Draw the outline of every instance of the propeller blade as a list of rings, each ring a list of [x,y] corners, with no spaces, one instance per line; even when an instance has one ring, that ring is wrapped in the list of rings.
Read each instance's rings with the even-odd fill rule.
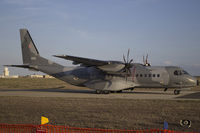
[[[145,58],[143,54],[143,63],[145,66]]]
[[[148,62],[148,53],[146,56],[146,65]]]
[[[130,65],[133,61],[133,60],[132,58],[129,62]]]
[[[123,55],[123,59],[125,64],[126,64],[126,60],[124,54]]]
[[[130,49],[128,49],[127,58],[127,64],[129,61],[129,57]]]
[[[126,58],[123,53],[124,66],[123,71],[125,75],[124,75],[126,82],[131,73],[131,69],[129,69],[133,66],[131,64],[133,61],[133,59],[129,60],[130,53],[130,49],[128,49],[127,56]]]

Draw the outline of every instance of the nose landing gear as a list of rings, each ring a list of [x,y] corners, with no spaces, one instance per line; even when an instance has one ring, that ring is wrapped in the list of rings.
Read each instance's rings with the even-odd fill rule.
[[[174,90],[174,94],[176,95],[180,94],[180,90]]]
[[[111,92],[108,90],[96,90],[96,94],[109,94]]]
[[[165,87],[164,92],[168,90],[168,88],[166,88]]]

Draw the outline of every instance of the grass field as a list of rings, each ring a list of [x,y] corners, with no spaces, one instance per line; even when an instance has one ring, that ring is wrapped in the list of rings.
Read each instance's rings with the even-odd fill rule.
[[[0,78],[0,90],[1,88],[4,89],[45,89],[61,87],[61,86],[64,87],[68,87],[74,89],[79,89],[81,88],[71,85],[70,85],[64,82],[54,78],[48,78],[50,79],[46,78],[18,78],[14,79],[10,78]]]
[[[200,131],[200,100],[186,100],[188,101],[180,100],[145,100],[123,99],[113,99],[81,98],[68,98],[30,97],[8,97],[2,96],[0,99],[0,123],[25,124],[40,124],[40,116],[47,116],[50,120],[50,124],[61,125],[66,125],[78,127],[104,128],[113,129],[138,129],[161,128],[163,127],[163,122],[164,120],[168,121],[170,129],[174,129],[178,131]],[[80,88],[69,85],[63,82],[56,79],[39,79],[21,78],[19,79],[0,79],[0,89],[42,89],[57,88],[63,86],[64,88],[81,89],[88,89],[86,88]],[[179,126],[179,122],[182,119],[188,119],[192,121],[192,127],[188,129]]]

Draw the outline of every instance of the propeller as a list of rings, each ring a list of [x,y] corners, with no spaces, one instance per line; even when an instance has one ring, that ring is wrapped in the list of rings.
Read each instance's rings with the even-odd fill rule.
[[[148,64],[148,53],[146,56],[146,59],[143,55],[143,62],[144,66],[151,66],[149,62]]]
[[[133,62],[133,59],[129,60],[130,50],[131,49],[128,49],[127,56],[127,57],[126,59],[124,53],[123,56],[124,63],[123,64],[125,65],[124,68],[123,67],[125,74],[126,72],[125,77],[127,81],[127,77],[131,74],[131,72],[130,68],[132,67],[131,63]]]

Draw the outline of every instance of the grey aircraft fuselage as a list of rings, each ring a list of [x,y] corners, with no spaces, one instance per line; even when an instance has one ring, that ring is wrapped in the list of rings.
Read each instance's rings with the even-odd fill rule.
[[[27,29],[20,29],[21,43],[23,61],[23,65],[6,65],[12,67],[18,67],[31,69],[43,72],[55,77],[70,84],[78,86],[82,86],[90,88],[96,90],[97,93],[119,92],[123,90],[138,88],[165,88],[166,91],[168,87],[169,88],[178,88],[174,92],[175,94],[179,94],[180,90],[184,88],[194,87],[199,84],[196,78],[190,75],[185,71],[179,67],[173,66],[146,66],[142,64],[128,62],[128,55],[127,58],[127,63],[116,61],[104,61],[86,58],[72,56],[66,55],[56,55],[56,57],[62,58],[73,61],[73,64],[81,64],[78,67],[72,68],[58,64],[40,56],[38,51]]]
[[[132,63],[131,74],[127,77],[127,81],[123,76],[114,76],[109,74],[103,73],[99,70],[93,67],[78,67],[68,72],[70,73],[66,74],[63,74],[67,76],[63,76],[61,80],[77,86],[84,86],[97,90],[100,88],[100,90],[117,91],[128,89],[139,88],[180,88],[178,89],[193,87],[197,85],[197,81],[196,78],[190,75],[185,71],[179,67],[173,66],[145,66],[141,64],[138,64],[134,63],[133,65]],[[60,77],[59,75],[58,78]]]

